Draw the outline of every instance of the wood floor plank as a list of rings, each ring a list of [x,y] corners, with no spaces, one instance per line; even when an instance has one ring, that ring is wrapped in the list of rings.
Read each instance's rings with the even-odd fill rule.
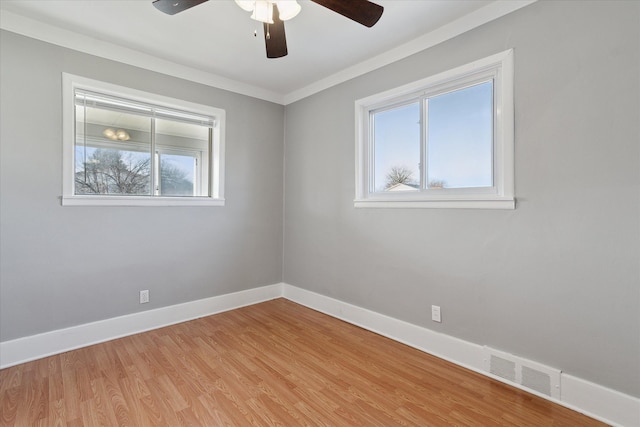
[[[64,401],[60,400],[51,403],[49,407],[50,410],[48,418],[45,425],[49,427],[63,427],[67,426],[66,420],[66,416],[64,410]]]
[[[604,424],[553,403],[383,337],[283,299],[267,302],[131,336],[0,370],[0,426],[273,426],[485,426],[600,426]]]
[[[4,390],[0,394],[0,399],[2,399],[2,405],[0,409],[1,412],[0,421],[3,425],[15,425],[17,418],[18,410],[20,403],[21,386],[15,386]]]

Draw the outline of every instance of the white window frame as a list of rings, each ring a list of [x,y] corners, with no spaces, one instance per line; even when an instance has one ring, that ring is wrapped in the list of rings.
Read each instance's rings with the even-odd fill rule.
[[[509,50],[478,60],[406,85],[355,101],[356,165],[356,196],[354,202],[355,208],[466,208],[489,209],[515,209],[514,180],[514,149],[513,48]],[[493,158],[493,186],[484,188],[421,189],[417,191],[393,192],[376,192],[373,188],[374,143],[372,138],[373,128],[371,116],[374,111],[399,105],[425,96],[434,96],[440,93],[462,89],[493,78],[494,109]],[[424,177],[424,167],[420,174]]]
[[[155,154],[156,158],[156,163],[159,164],[160,160],[163,155],[178,155],[190,157],[193,157],[199,166],[197,169],[198,174],[194,178],[194,191],[196,194],[200,192],[200,187],[208,175],[208,162],[202,162],[202,152],[186,148],[182,149],[167,147],[160,147],[156,146]],[[155,169],[156,176],[155,180],[157,188],[153,190],[158,198],[157,194],[162,191],[160,172],[160,167]]]
[[[61,199],[63,206],[225,206],[224,190],[225,121],[226,115],[225,110],[209,106],[168,97],[66,73],[62,73],[63,105],[63,191]],[[145,195],[128,195],[124,196],[92,194],[75,195],[75,89],[80,89],[168,108],[213,117],[215,121],[211,133],[211,170],[209,174],[209,195],[188,197]]]

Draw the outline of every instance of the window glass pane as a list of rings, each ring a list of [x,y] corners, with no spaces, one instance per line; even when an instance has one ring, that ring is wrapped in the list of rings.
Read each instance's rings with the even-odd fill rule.
[[[375,192],[392,191],[415,191],[419,190],[420,176],[420,103],[416,102],[395,108],[374,113],[374,188]]]
[[[151,149],[150,134],[151,120],[142,116],[76,105],[75,175],[75,194],[150,195],[150,185]]]
[[[195,180],[197,163],[197,159],[193,156],[184,155],[166,154],[159,154],[160,162],[160,183],[159,194],[163,196],[195,196]]]
[[[427,184],[429,188],[454,188],[491,187],[493,183],[493,82],[491,81],[434,97],[428,99],[428,142],[427,157],[428,161]]]
[[[156,148],[160,154],[160,179],[159,194],[165,196],[208,196],[208,176],[210,143],[209,138],[209,128],[205,126],[162,119],[156,119]]]

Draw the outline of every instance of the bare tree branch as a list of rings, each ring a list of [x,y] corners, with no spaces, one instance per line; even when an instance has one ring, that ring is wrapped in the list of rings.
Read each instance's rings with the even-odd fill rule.
[[[413,172],[409,169],[403,166],[393,166],[387,174],[386,179],[385,189],[389,189],[389,188],[399,184],[411,185],[412,187],[415,183],[412,176]]]

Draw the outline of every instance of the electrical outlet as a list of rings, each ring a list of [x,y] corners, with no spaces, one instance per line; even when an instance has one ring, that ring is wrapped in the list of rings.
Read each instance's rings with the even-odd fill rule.
[[[440,306],[432,305],[431,308],[432,320],[436,322],[441,322],[441,310]]]
[[[150,299],[149,290],[141,290],[140,292],[140,296],[139,300],[140,304],[147,303],[148,303]]]

